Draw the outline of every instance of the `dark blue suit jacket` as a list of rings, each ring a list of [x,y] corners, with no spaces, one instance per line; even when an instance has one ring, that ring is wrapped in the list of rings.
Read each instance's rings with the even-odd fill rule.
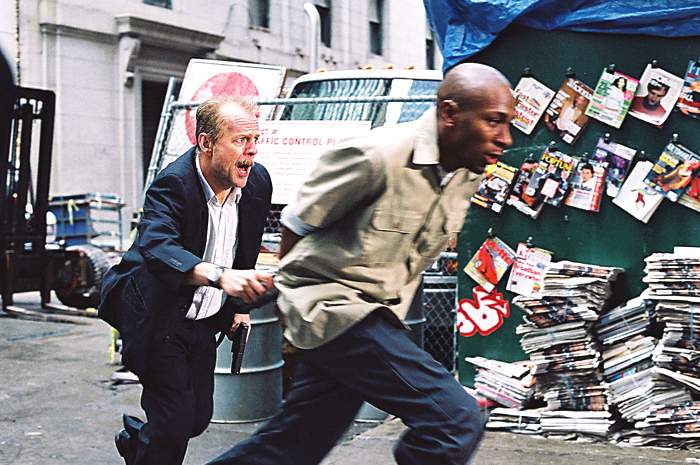
[[[205,196],[196,171],[194,147],[161,171],[147,191],[137,236],[134,243],[122,258],[121,262],[109,270],[103,278],[99,316],[120,331],[123,344],[122,361],[128,369],[140,376],[146,371],[150,343],[155,329],[160,328],[176,319],[183,319],[192,302],[196,286],[186,285],[184,279],[187,273],[202,260],[206,243],[208,223],[208,211]],[[232,269],[253,269],[257,259],[266,218],[270,208],[272,188],[270,177],[264,166],[256,163],[252,169],[238,205],[238,244]],[[228,329],[234,313],[246,313],[245,309],[237,310],[234,301],[229,298],[218,315],[219,329]]]

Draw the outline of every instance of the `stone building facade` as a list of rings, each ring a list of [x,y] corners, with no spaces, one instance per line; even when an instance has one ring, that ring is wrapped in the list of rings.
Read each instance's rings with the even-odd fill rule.
[[[128,204],[125,219],[141,203],[145,170],[150,154],[169,77],[182,78],[190,58],[208,58],[284,66],[288,68],[287,83],[310,69],[308,19],[301,0],[7,0],[0,3],[0,48],[14,68],[20,85],[55,90],[57,97],[51,192],[57,194],[99,192],[120,194]],[[421,0],[308,0],[316,5],[321,17],[321,42],[318,66],[327,69],[351,69],[366,64],[383,67],[390,63],[398,67],[440,68],[439,58],[432,43]]]

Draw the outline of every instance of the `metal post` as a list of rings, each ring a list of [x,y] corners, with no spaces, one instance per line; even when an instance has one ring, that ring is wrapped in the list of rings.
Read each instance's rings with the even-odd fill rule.
[[[321,35],[320,28],[320,16],[315,5],[309,2],[304,2],[304,10],[308,17],[309,21],[308,39],[309,61],[309,72],[313,72],[318,69],[320,36]]]

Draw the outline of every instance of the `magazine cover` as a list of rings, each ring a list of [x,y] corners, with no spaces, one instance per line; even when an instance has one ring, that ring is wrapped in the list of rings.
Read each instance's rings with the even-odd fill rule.
[[[618,72],[611,73],[604,69],[594,91],[586,111],[586,115],[590,116],[604,123],[612,126],[616,128],[620,127],[628,111],[638,84],[638,80]]]
[[[585,113],[593,92],[593,90],[586,84],[574,78],[567,78],[562,85],[547,108],[543,120],[546,126],[551,132],[555,133],[565,142],[569,144],[574,144],[585,127],[588,124],[589,118]]]
[[[654,164],[648,161],[640,161],[633,168],[617,195],[612,202],[642,222],[647,223],[664,198],[664,196],[645,184],[644,180],[652,168]]]
[[[671,142],[665,148],[647,176],[645,180],[646,184],[662,194],[672,202],[676,202],[688,187],[694,174],[700,167],[700,156],[681,145]]]
[[[613,197],[617,196],[619,190],[627,176],[633,159],[636,153],[636,150],[618,143],[607,141],[605,137],[600,137],[597,143],[593,158],[597,161],[602,163],[607,162],[608,166],[606,177],[606,192],[608,196]]]
[[[515,257],[515,252],[504,242],[496,237],[488,237],[464,268],[465,273],[480,285],[489,293],[493,290],[507,270],[513,262]]]
[[[696,170],[693,176],[685,193],[679,198],[678,203],[694,210],[700,212],[700,170]]]
[[[544,277],[546,265],[552,260],[552,253],[546,250],[529,246],[524,243],[518,243],[516,250],[516,256],[506,287],[507,290],[517,294],[529,297],[537,298],[541,297],[542,285]]]
[[[514,91],[516,100],[515,117],[511,122],[515,127],[526,134],[531,134],[534,128],[544,112],[554,95],[554,91],[550,89],[532,77],[522,77]]]
[[[673,109],[680,95],[683,85],[683,79],[657,67],[655,68],[648,64],[641,78],[631,105],[629,111],[630,115],[643,121],[659,126],[663,124]]]
[[[537,167],[530,180],[525,194],[536,198],[535,205],[542,202],[555,206],[559,206],[568,193],[571,186],[571,176],[575,168],[577,163],[576,159],[559,151],[550,145],[543,153]]]
[[[696,118],[700,118],[700,60],[690,60],[688,66],[685,76],[683,89],[682,89],[680,97],[677,103],[679,110],[686,115]]]
[[[578,162],[571,181],[572,187],[564,202],[568,206],[594,212],[599,212],[605,181],[607,166],[606,162],[598,162],[594,160],[583,160]]]
[[[527,215],[533,219],[537,218],[543,206],[542,202],[537,203],[535,197],[529,196],[526,192],[531,178],[538,165],[537,161],[531,158],[527,158],[521,165],[514,184],[507,202],[508,205]]]
[[[497,164],[487,166],[485,170],[484,175],[476,192],[471,200],[472,203],[491,210],[497,213],[500,213],[508,197],[511,185],[517,173],[517,169],[499,161]]]

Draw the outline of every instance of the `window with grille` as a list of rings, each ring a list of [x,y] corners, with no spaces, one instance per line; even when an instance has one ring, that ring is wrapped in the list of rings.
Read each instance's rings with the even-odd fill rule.
[[[370,52],[377,55],[383,55],[383,23],[382,25],[383,17],[383,0],[369,0],[369,30]]]
[[[426,52],[426,69],[435,69],[435,44],[433,36],[432,30],[428,22],[426,25],[426,38],[425,42]]]
[[[331,47],[332,32],[331,25],[332,16],[331,15],[331,0],[315,0],[314,3],[320,16],[321,42],[327,47]]]
[[[157,6],[169,9],[172,9],[172,4],[171,0],[144,0],[144,4],[150,5]]]
[[[250,27],[269,29],[270,23],[270,0],[250,0],[249,7],[249,11]]]
[[[425,44],[426,50],[426,69],[435,69],[435,47],[434,40],[430,38],[426,38]]]

